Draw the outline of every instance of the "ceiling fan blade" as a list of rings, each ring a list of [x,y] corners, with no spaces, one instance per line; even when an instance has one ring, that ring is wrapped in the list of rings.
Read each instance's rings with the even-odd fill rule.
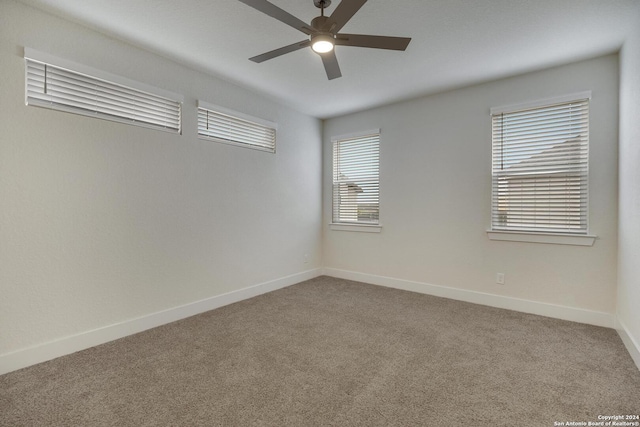
[[[335,44],[337,45],[384,49],[405,51],[412,38],[381,36],[350,34],[341,34],[336,34]]]
[[[277,49],[249,58],[252,62],[260,63],[273,58],[307,47],[309,47],[311,43],[310,40],[304,40],[304,41],[296,43]]]
[[[339,4],[330,17],[329,23],[331,23],[331,27],[326,30],[329,30],[335,34],[346,24],[361,7],[365,4],[367,0],[341,0],[340,4]]]
[[[325,53],[319,55],[321,56],[328,79],[331,80],[342,76],[339,65],[338,66],[337,58],[335,54],[335,50]]]
[[[310,35],[316,31],[307,24],[294,16],[274,5],[266,0],[238,0],[241,2],[258,10],[302,32],[308,35]]]

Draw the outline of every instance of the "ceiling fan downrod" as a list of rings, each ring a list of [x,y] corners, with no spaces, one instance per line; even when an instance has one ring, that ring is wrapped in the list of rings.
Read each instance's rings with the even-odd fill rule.
[[[326,8],[330,6],[331,4],[331,0],[313,0],[315,6],[321,9],[321,16],[324,16],[324,8]]]

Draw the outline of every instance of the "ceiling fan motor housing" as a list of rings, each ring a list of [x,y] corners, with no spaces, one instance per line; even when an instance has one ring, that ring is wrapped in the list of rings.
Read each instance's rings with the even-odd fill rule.
[[[327,31],[328,29],[329,17],[325,16],[319,16],[314,18],[311,22],[311,27],[316,30],[319,31]]]

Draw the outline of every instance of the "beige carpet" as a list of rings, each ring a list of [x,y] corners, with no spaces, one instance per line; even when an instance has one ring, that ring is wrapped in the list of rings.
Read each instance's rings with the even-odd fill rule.
[[[0,377],[0,426],[189,426],[193,425],[258,426],[355,426],[553,426],[555,421],[597,421],[598,415],[640,414],[640,374],[614,330],[502,310],[327,277],[321,277],[291,287],[19,371]]]

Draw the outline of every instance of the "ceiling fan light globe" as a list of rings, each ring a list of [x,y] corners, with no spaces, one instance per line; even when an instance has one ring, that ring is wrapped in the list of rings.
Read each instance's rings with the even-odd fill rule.
[[[315,52],[320,53],[326,53],[331,51],[334,47],[333,43],[329,41],[324,40],[320,40],[313,43],[312,48]]]
[[[311,42],[311,46],[314,51],[318,53],[326,53],[331,51],[334,47],[334,39],[331,35],[325,34],[320,34],[312,37]]]

